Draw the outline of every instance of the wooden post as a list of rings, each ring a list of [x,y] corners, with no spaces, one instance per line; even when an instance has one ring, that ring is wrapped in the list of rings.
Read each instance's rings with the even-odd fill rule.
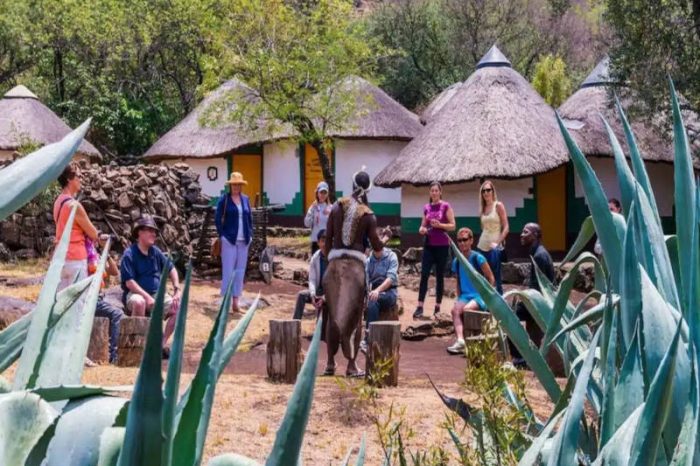
[[[105,364],[109,362],[109,319],[105,317],[95,317],[93,323],[87,355],[89,359],[96,363]]]
[[[467,310],[463,312],[462,317],[464,328],[464,338],[472,336],[479,335],[482,333],[483,325],[484,321],[492,316],[488,312],[476,311]]]
[[[147,336],[150,318],[146,317],[130,317],[126,316],[121,320],[120,329],[120,334],[117,355],[117,365],[124,367],[134,367],[139,366],[142,358]]]
[[[294,384],[302,364],[303,359],[301,349],[301,320],[269,320],[270,337],[267,346],[267,373],[270,380],[276,382]]]
[[[392,321],[376,321],[369,324],[368,349],[366,361],[366,376],[368,380],[375,383],[379,386],[397,386],[398,382],[400,351],[401,327],[400,322]],[[389,372],[380,380],[375,380],[375,372],[381,369]],[[384,363],[389,364],[389,367],[384,366]],[[382,367],[377,367],[380,363]]]

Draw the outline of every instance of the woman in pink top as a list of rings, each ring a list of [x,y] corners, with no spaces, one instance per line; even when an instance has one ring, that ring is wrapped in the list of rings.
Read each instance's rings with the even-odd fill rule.
[[[413,315],[414,318],[421,318],[423,314],[423,307],[431,270],[435,265],[436,289],[436,301],[434,313],[436,316],[439,312],[444,290],[444,276],[449,250],[449,238],[447,231],[455,231],[455,219],[453,210],[447,202],[442,200],[442,188],[440,182],[434,181],[430,186],[430,202],[424,206],[423,217],[420,228],[419,233],[425,237],[422,258],[420,286],[417,307]]]
[[[70,163],[58,178],[62,191],[55,201],[53,208],[53,216],[56,227],[56,244],[60,241],[72,208],[77,203],[77,209],[70,235],[70,242],[64,266],[61,273],[61,280],[59,286],[59,291],[76,281],[88,276],[87,264],[88,254],[86,243],[86,238],[95,242],[99,239],[99,233],[88,217],[84,208],[74,197],[81,190],[80,168]]]

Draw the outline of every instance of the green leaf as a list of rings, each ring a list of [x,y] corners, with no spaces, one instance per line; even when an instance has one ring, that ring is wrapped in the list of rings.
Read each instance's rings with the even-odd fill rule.
[[[250,458],[237,454],[229,453],[212,458],[207,464],[209,466],[262,466],[258,462]]]
[[[71,209],[61,240],[56,248],[51,262],[48,269],[32,316],[31,323],[27,332],[26,342],[19,361],[13,384],[14,389],[33,388],[36,379],[48,336],[49,321],[54,309],[57,289],[59,285],[61,271],[64,265],[77,205]]]
[[[617,431],[626,419],[644,402],[645,396],[645,391],[644,368],[641,352],[642,344],[641,319],[634,331],[631,344],[627,350],[623,360],[615,390],[614,413],[615,426],[614,430]]]
[[[674,379],[673,375],[678,354],[681,326],[680,321],[671,344],[658,369],[652,382],[638,426],[634,436],[631,457],[630,465],[639,465],[650,464],[657,456],[659,448],[666,423],[671,411],[672,404]],[[673,442],[675,446],[675,437]]]
[[[0,450],[0,465],[23,465],[33,447],[41,438],[45,430],[51,426],[57,413],[51,406],[37,395],[21,391],[18,391],[0,395]]]
[[[165,267],[160,278],[160,283],[151,315],[146,343],[132,397],[129,403],[125,435],[123,445],[119,454],[118,466],[139,466],[158,465],[162,464],[163,425],[162,426],[163,404],[161,363],[162,353],[162,326],[164,311],[164,301],[169,270]]]
[[[224,341],[220,357],[218,363],[218,377],[220,377],[236,351],[242,340],[248,327],[254,316],[259,304],[260,295],[259,293],[251,305],[243,318],[239,322],[231,333],[227,335]]]
[[[674,278],[676,285],[676,289],[680,291],[682,288],[680,274],[680,264],[678,244],[678,239],[676,235],[672,235],[666,237],[665,241],[669,256],[673,272]]]
[[[271,453],[266,462],[266,466],[284,466],[296,464],[302,444],[303,438],[311,407],[315,382],[317,361],[322,323],[319,319],[308,351],[287,406],[286,413],[277,433]]]
[[[70,399],[71,401],[75,401],[81,398],[99,396],[109,396],[119,392],[124,392],[133,390],[131,386],[120,386],[106,387],[91,385],[63,385],[54,387],[39,387],[30,391],[38,395],[47,402],[51,402]]]
[[[621,104],[616,94],[615,96],[616,107],[622,124],[630,154],[634,175],[649,200],[652,207],[652,211],[656,214],[656,221],[658,225],[662,225],[658,214],[659,211],[656,204],[655,197],[642,157],[639,151],[637,143],[628,120],[624,112]]]
[[[217,364],[220,357],[227,322],[233,279],[229,285],[216,320],[202,354],[196,374],[190,385],[189,395],[183,409],[177,425],[172,452],[173,466],[188,466],[200,464],[203,455],[204,445],[214,398],[216,383],[218,379]]]
[[[592,466],[628,466],[630,460],[631,448],[634,435],[645,405],[642,404],[627,418],[601,451]]]
[[[693,257],[690,253],[693,249],[694,234],[697,222],[695,205],[696,197],[696,188],[689,144],[682,117],[681,112],[673,82],[669,79],[669,85],[671,94],[673,118],[674,146],[674,182],[675,202],[676,232],[679,250],[684,252],[680,257],[680,271],[682,287],[681,292],[681,305],[684,315],[688,315],[696,310],[691,307],[694,283],[693,272],[698,266]]]
[[[671,466],[684,466],[693,464],[696,451],[698,447],[698,427],[700,408],[700,379],[698,369],[698,360],[694,349],[690,344],[689,353],[692,362],[691,383],[689,400],[686,406],[686,411],[675,451],[671,462]]]
[[[595,235],[595,229],[592,217],[588,215],[584,220],[580,228],[579,232],[575,241],[564,258],[560,263],[560,267],[573,259],[585,248]]]
[[[490,312],[497,320],[540,381],[543,387],[553,401],[557,401],[561,395],[561,391],[551,370],[544,359],[537,350],[517,317],[504,300],[480,273],[476,271],[464,257],[451,240],[452,249],[475,288],[485,302]]]
[[[121,450],[125,435],[125,428],[121,427],[110,427],[105,429],[101,433],[99,443],[99,457],[97,466],[117,466],[119,454]]]
[[[558,114],[557,120],[574,165],[576,174],[581,182],[584,193],[603,252],[604,257],[613,279],[613,289],[618,290],[620,276],[620,260],[622,253],[621,240],[608,205],[604,190],[594,171],[570,135]]]
[[[164,392],[163,417],[163,425],[165,440],[163,444],[163,463],[169,466],[172,462],[173,445],[175,434],[175,414],[177,406],[184,348],[185,331],[190,289],[192,270],[191,262],[187,268],[186,275],[174,332]]]
[[[603,448],[606,443],[610,440],[616,429],[615,420],[615,391],[617,375],[617,351],[619,314],[617,311],[613,316],[607,344],[605,365],[602,370],[603,374],[604,388],[603,406],[600,418],[600,426],[599,449]],[[613,307],[609,306],[611,313]]]
[[[593,368],[598,341],[602,333],[600,328],[595,334],[583,366],[577,378],[575,387],[561,427],[555,437],[552,455],[549,457],[548,466],[555,466],[567,464],[577,464],[576,452],[578,445],[580,430],[579,426],[583,412],[585,397],[589,381]]]
[[[10,382],[6,379],[4,377],[0,376],[0,394],[9,393],[12,389]]]
[[[57,424],[54,436],[48,447],[45,466],[80,465],[96,465],[99,458],[101,435],[104,430],[111,427],[120,410],[127,400],[122,398],[97,396],[72,401],[67,404]]]
[[[90,287],[83,297],[76,302],[49,333],[47,341],[47,349],[40,360],[34,386],[41,386],[72,385],[80,383],[89,344],[96,306],[102,282],[102,278],[109,252],[110,244],[109,240],[103,249],[102,256],[95,273],[91,277]]]
[[[604,310],[607,304],[607,300],[602,300],[600,303],[592,307],[585,312],[569,322],[566,326],[562,327],[560,331],[552,337],[555,341],[563,335],[569,333],[578,328],[596,321],[603,317]],[[613,304],[619,303],[619,298],[613,298]]]
[[[636,228],[636,222],[634,221],[636,214],[634,203],[630,208],[629,217],[631,221],[625,236],[622,263],[621,283],[619,288],[621,299],[620,305],[622,342],[625,347],[629,346],[632,340],[632,336],[640,314],[642,309],[641,276],[639,263],[634,236]]]
[[[0,193],[0,221],[4,220],[15,211],[19,209],[46,188],[49,184],[57,179],[71,160],[73,155],[81,143],[89,127],[90,119],[87,119],[84,123],[64,137],[61,141],[47,145],[0,170],[0,185],[3,189]],[[70,232],[70,227],[65,229]]]
[[[366,449],[366,439],[364,434],[363,434],[356,461],[355,466],[363,466],[365,461]]]
[[[557,413],[552,416],[540,434],[535,439],[519,461],[517,466],[540,466],[540,459],[545,443],[548,439],[559,421],[566,413],[565,410]]]

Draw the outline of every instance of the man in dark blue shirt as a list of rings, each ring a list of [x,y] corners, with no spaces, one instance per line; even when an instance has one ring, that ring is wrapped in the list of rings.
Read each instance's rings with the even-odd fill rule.
[[[546,277],[553,283],[555,274],[553,263],[551,256],[541,243],[542,234],[540,226],[536,223],[529,223],[524,226],[520,236],[521,244],[529,248],[529,252],[535,264]],[[539,347],[543,336],[543,332],[534,320],[524,304],[521,301],[516,308],[516,314],[520,320],[526,322],[526,330],[535,344]],[[521,355],[515,347],[509,340],[513,363],[517,367],[521,367],[525,366],[525,362]],[[541,292],[536,272],[531,263],[530,268],[530,275],[528,283],[528,287]]]
[[[164,319],[167,321],[162,340],[164,358],[169,358],[169,347],[165,344],[173,332],[179,307],[180,293],[179,277],[176,269],[172,263],[155,244],[158,228],[151,216],[144,216],[137,221],[132,231],[136,243],[132,244],[124,253],[121,264],[120,272],[124,294],[123,298],[127,314],[134,316],[144,316],[149,315],[155,303],[155,296],[159,287],[162,270],[168,270],[174,291],[172,295],[166,295],[164,305]]]

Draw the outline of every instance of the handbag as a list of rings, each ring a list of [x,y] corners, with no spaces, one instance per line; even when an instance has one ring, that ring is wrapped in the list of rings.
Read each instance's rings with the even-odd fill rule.
[[[215,258],[219,258],[221,255],[221,240],[219,236],[217,236],[211,246],[210,254],[211,252],[211,257]],[[228,194],[224,201],[224,209],[222,219],[222,228],[225,223],[226,212],[227,208],[227,202]]]

